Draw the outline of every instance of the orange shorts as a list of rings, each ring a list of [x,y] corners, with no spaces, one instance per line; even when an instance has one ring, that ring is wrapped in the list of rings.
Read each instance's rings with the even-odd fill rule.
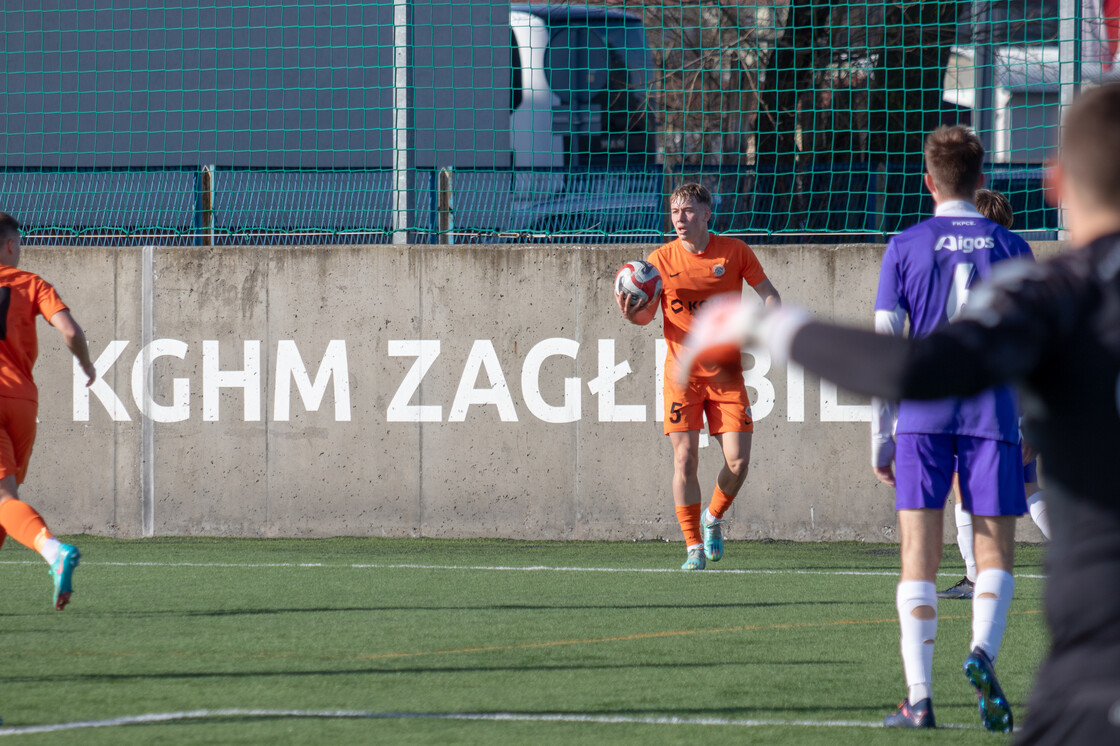
[[[706,379],[690,379],[687,385],[678,385],[666,380],[664,387],[664,430],[666,434],[703,429],[704,415],[707,415],[709,430],[712,435],[727,432],[754,432],[753,419],[745,386],[740,377],[737,381],[714,381]]]
[[[20,399],[2,397],[0,401],[0,479],[15,475],[17,484],[23,484],[26,475],[36,434],[37,402]]]

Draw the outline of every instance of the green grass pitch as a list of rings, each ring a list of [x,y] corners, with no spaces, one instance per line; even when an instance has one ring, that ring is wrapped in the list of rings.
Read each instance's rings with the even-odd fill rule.
[[[873,727],[904,695],[894,604],[898,548],[887,545],[732,542],[714,572],[678,572],[684,554],[680,544],[358,539],[300,540],[159,539],[127,541],[77,536],[83,554],[70,607],[53,612],[46,563],[10,539],[0,553],[0,718],[0,745],[21,744],[535,743],[684,744],[709,743],[808,744],[1006,744],[1009,738],[981,731],[974,696],[960,670],[970,636],[969,602],[941,600],[934,686],[935,713],[944,730],[902,733]],[[1020,722],[1033,675],[1045,651],[1040,547],[1018,548],[1016,596],[997,670]],[[950,545],[940,581],[955,582],[964,570]],[[42,729],[85,721],[99,721],[68,730]],[[137,722],[145,714],[169,719]]]

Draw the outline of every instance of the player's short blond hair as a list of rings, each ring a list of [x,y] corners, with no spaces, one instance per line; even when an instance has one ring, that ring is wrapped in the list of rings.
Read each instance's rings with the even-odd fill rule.
[[[1120,106],[1120,83],[1110,83],[1084,92],[1070,106],[1063,122],[1059,158],[1070,178],[1075,181],[1088,197],[1103,207],[1120,211]]]
[[[987,189],[979,189],[976,193],[974,202],[977,210],[985,217],[1009,229],[1014,225],[1014,213],[1011,203],[1003,193]]]
[[[670,196],[669,203],[671,205],[675,202],[683,200],[691,200],[698,204],[702,204],[710,208],[712,204],[712,196],[709,190],[699,183],[685,183],[674,190]]]
[[[0,240],[6,241],[20,238],[20,233],[21,225],[16,218],[5,212],[0,212]]]
[[[985,150],[978,136],[964,125],[940,126],[927,136],[923,150],[926,170],[939,190],[946,196],[966,199],[972,196],[981,182]]]

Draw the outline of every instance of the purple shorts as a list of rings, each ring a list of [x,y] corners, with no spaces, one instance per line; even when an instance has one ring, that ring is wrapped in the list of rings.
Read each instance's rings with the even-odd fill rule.
[[[1025,484],[1038,483],[1037,458],[1023,465],[1024,480]],[[954,472],[956,472],[956,462],[954,459]]]
[[[972,514],[986,516],[1018,516],[1027,512],[1025,496],[1021,446],[988,439],[950,434],[904,434],[896,435],[895,467],[896,471],[896,509],[943,509],[951,487],[954,471],[959,472],[962,507]]]

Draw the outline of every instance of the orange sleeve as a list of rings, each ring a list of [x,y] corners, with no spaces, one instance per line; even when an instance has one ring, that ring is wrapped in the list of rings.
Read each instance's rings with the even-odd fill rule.
[[[767,277],[757,257],[749,246],[742,242],[743,258],[743,262],[742,277],[752,288],[767,279]]]
[[[68,310],[68,306],[64,304],[57,292],[49,283],[37,277],[35,284],[35,296],[34,300],[36,310],[49,322],[52,317],[57,313],[63,310]]]

